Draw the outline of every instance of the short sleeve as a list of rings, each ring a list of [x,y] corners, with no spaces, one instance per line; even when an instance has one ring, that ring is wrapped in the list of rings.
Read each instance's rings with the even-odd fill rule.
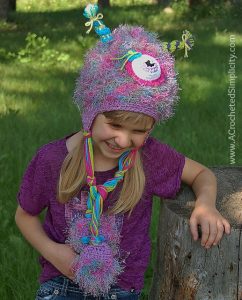
[[[182,172],[185,164],[185,156],[166,144],[161,143],[161,142],[154,138],[149,138],[148,144],[146,148],[146,156],[148,159],[148,165],[146,162],[146,167],[148,170],[148,182],[153,195],[164,198],[174,198],[179,190],[180,189]]]
[[[28,165],[22,178],[17,196],[18,202],[22,209],[23,209],[28,213],[32,215],[38,215],[44,208],[48,206],[49,199],[48,178],[47,180],[48,172],[48,165],[41,150],[39,150],[32,159]]]

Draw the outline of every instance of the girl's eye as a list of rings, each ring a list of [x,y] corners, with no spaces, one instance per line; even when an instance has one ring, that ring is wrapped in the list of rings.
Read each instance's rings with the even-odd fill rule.
[[[117,124],[110,124],[112,127],[117,128],[121,128],[121,125]]]
[[[142,131],[136,130],[135,132],[139,134],[145,134],[146,132],[147,131]]]
[[[110,126],[116,129],[118,129],[122,128],[122,126],[118,124],[113,124],[109,123]],[[140,130],[134,130],[133,132],[137,133],[138,134],[146,134],[147,132],[148,131]]]

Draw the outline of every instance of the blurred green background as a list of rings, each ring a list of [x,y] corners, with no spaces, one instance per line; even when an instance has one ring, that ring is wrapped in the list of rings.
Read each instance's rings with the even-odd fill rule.
[[[0,299],[33,299],[38,283],[39,267],[37,263],[37,254],[22,237],[15,225],[14,218],[16,206],[16,196],[23,173],[29,161],[40,146],[80,129],[80,118],[77,110],[72,103],[72,98],[75,81],[85,53],[98,40],[94,33],[86,34],[85,20],[82,16],[82,8],[88,1],[81,1],[53,0],[18,0],[16,11],[12,10],[8,13],[7,21],[0,21],[0,146],[0,175],[1,191],[0,210],[1,214],[0,225],[0,266],[1,272]],[[189,54],[189,59],[184,59],[182,51],[175,54],[181,98],[174,118],[165,124],[156,127],[153,135],[191,158],[207,166],[230,165],[230,141],[228,137],[229,123],[229,99],[228,95],[229,77],[230,37],[235,36],[236,66],[236,106],[235,165],[242,165],[241,144],[242,122],[241,85],[242,81],[241,68],[242,31],[240,1],[158,1],[134,1],[110,0],[111,7],[104,7],[102,11],[105,17],[105,23],[112,29],[122,23],[142,25],[149,30],[157,32],[161,40],[168,41],[180,39],[183,29],[189,29],[195,36],[195,47]],[[156,230],[160,199],[154,199],[153,215],[151,227],[151,235],[153,250],[150,265],[146,273],[143,299],[147,298],[152,276],[152,266],[155,260]]]

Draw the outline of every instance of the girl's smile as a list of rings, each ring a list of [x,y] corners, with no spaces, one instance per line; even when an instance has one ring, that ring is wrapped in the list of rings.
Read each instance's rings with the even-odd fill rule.
[[[119,153],[122,152],[123,149],[122,148],[118,148],[113,145],[110,143],[106,142],[106,143],[109,148],[110,149],[115,152]]]
[[[98,114],[93,123],[92,130],[92,136],[95,159],[101,161],[105,163],[109,162],[110,163],[117,164],[119,157],[126,151],[131,150],[135,148],[140,148],[143,144],[148,134],[152,127],[152,124],[146,128],[140,125],[126,124],[118,124],[105,117],[104,114]]]

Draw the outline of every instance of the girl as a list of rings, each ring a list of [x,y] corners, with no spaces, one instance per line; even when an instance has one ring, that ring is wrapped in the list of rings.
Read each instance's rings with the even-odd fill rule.
[[[200,224],[202,229],[202,246],[208,248],[219,243],[224,231],[229,235],[230,225],[215,208],[216,192],[216,178],[209,169],[179,153],[170,147],[149,136],[156,123],[171,118],[177,99],[177,84],[173,58],[167,50],[176,47],[190,49],[193,44],[192,38],[188,32],[184,32],[183,42],[167,43],[161,44],[155,35],[146,31],[141,27],[120,26],[112,33],[101,20],[103,15],[97,13],[97,5],[88,5],[83,14],[91,20],[85,24],[95,28],[101,39],[94,48],[87,53],[75,90],[74,101],[81,112],[83,129],[66,137],[42,146],[31,161],[24,175],[18,195],[19,204],[16,214],[16,223],[25,237],[41,255],[40,261],[42,268],[40,279],[41,284],[35,299],[138,299],[144,282],[144,273],[149,261],[150,250],[149,229],[151,216],[153,195],[165,198],[174,198],[182,182],[191,186],[197,196],[196,205],[190,219],[191,232],[194,240],[198,239],[197,225]],[[45,207],[47,210],[43,227],[38,216]]]

